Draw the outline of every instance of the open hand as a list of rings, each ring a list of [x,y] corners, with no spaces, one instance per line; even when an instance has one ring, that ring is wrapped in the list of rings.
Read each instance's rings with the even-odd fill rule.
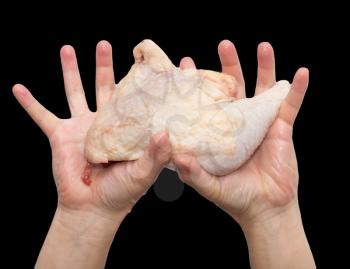
[[[57,117],[39,103],[23,85],[14,85],[13,92],[18,101],[47,136],[50,142],[52,154],[53,173],[58,192],[58,207],[68,210],[88,210],[111,213],[120,212],[127,214],[134,204],[146,191],[152,184],[162,168],[169,160],[171,150],[167,133],[163,132],[155,135],[151,140],[149,146],[142,157],[136,161],[114,163],[107,165],[88,165],[84,155],[84,143],[87,132],[95,117],[96,113],[89,110],[81,81],[74,49],[70,46],[64,46],[61,50],[61,59],[66,93],[71,115],[70,119],[61,119]],[[110,98],[115,88],[112,58],[112,49],[110,43],[101,40],[96,49],[96,90],[97,110],[101,108]]]
[[[239,169],[226,176],[213,176],[202,169],[196,159],[189,155],[180,155],[173,157],[179,170],[180,177],[205,197],[217,204],[231,215],[239,222],[255,219],[272,209],[275,213],[297,203],[298,168],[292,138],[293,125],[308,85],[308,72],[307,68],[301,68],[296,73],[289,93],[280,108],[278,116],[270,128],[263,142],[250,159]],[[258,48],[258,74],[255,94],[258,95],[274,85],[276,81],[275,72],[275,63],[273,49],[269,43],[261,43]],[[244,81],[236,49],[230,41],[225,40],[220,43],[218,50],[222,66],[222,71],[235,77],[239,83],[237,98],[245,98],[245,92]],[[181,68],[195,68],[194,62],[186,56],[180,63]]]

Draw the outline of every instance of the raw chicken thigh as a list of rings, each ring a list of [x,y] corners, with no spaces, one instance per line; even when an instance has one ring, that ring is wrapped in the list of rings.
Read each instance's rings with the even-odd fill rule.
[[[152,40],[144,40],[133,49],[135,63],[127,75],[116,86],[115,91],[110,101],[101,109],[97,112],[97,116],[86,137],[85,153],[88,161],[94,163],[106,163],[110,161],[135,160],[142,155],[149,142],[150,137],[157,132],[164,130],[168,131],[173,153],[188,153],[196,156],[201,166],[210,173],[216,175],[225,175],[235,170],[247,161],[262,141],[278,112],[281,103],[289,91],[290,85],[287,81],[279,81],[270,89],[255,97],[237,100],[233,97],[236,93],[236,81],[234,77],[214,71],[190,69],[182,70],[174,66],[164,52]],[[173,169],[174,165],[170,162],[167,167]]]

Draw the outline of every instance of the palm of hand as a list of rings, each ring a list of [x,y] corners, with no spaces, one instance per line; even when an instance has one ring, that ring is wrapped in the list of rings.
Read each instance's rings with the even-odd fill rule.
[[[228,175],[220,177],[212,176],[202,169],[194,158],[188,155],[176,156],[175,161],[179,169],[180,175],[186,183],[192,186],[205,197],[214,202],[237,218],[244,214],[253,217],[261,213],[266,209],[286,206],[296,197],[298,181],[297,163],[292,138],[292,132],[293,124],[307,87],[308,79],[308,70],[300,69],[295,75],[290,93],[281,106],[279,114],[269,130],[263,142],[253,155],[242,167]],[[275,82],[275,70],[273,50],[269,44],[263,42],[258,49],[258,73],[256,95],[272,86]],[[236,98],[245,98],[244,81],[236,50],[231,42],[223,41],[219,46],[219,54],[224,72],[235,76],[240,84]],[[195,68],[194,63],[186,57],[181,64],[181,68]]]
[[[297,163],[292,140],[290,134],[292,128],[280,119],[276,119],[263,142],[248,162],[240,168],[232,173],[220,179],[222,184],[221,189],[221,193],[218,199],[224,209],[238,216],[250,210],[249,214],[256,215],[271,207],[276,207],[285,206],[295,198],[298,181]],[[253,203],[254,208],[250,208]]]
[[[87,132],[95,117],[95,113],[89,111],[84,115],[65,120],[60,123],[50,137],[50,142],[52,150],[53,162],[53,172],[59,195],[60,202],[63,206],[70,207],[78,207],[83,204],[86,205],[93,205],[99,207],[114,208],[131,207],[130,201],[136,200],[138,193],[133,195],[126,189],[128,185],[127,181],[130,180],[127,175],[126,171],[131,169],[133,162],[124,162],[111,165],[95,165],[91,176],[94,183],[90,187],[83,183],[82,176],[87,166],[87,162],[84,156],[84,143]]]

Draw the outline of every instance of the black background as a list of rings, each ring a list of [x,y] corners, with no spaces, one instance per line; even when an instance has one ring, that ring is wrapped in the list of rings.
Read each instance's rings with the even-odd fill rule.
[[[4,159],[1,163],[2,179],[2,206],[5,243],[11,267],[29,268],[33,266],[50,225],[56,206],[57,196],[51,170],[51,154],[47,139],[16,102],[11,93],[11,86],[16,83],[23,83],[43,105],[62,118],[69,117],[69,112],[65,97],[58,50],[65,44],[72,44],[76,49],[82,78],[90,108],[95,109],[94,97],[95,47],[101,38],[110,41],[113,47],[115,73],[117,81],[124,76],[133,62],[132,48],[144,38],[151,38],[167,53],[172,61],[177,64],[183,56],[192,56],[199,68],[219,70],[220,64],[217,53],[217,46],[220,41],[227,38],[233,41],[237,47],[246,80],[247,95],[252,96],[256,77],[256,46],[263,41],[270,41],[275,49],[277,68],[277,78],[291,80],[298,67],[305,66],[310,69],[310,86],[295,126],[294,137],[300,172],[299,197],[305,230],[319,268],[331,260],[334,265],[340,258],[330,259],[330,252],[338,247],[336,243],[329,243],[335,228],[330,227],[330,219],[338,219],[339,215],[335,211],[338,203],[333,200],[340,181],[342,177],[336,168],[339,164],[334,144],[329,142],[331,138],[336,142],[341,137],[333,133],[337,123],[337,109],[343,109],[337,102],[339,94],[335,82],[343,70],[336,62],[345,61],[346,52],[342,50],[342,35],[336,34],[342,24],[336,20],[329,20],[329,14],[338,15],[330,9],[320,13],[313,9],[307,9],[300,3],[295,3],[296,7],[286,5],[277,12],[265,13],[257,8],[257,15],[251,10],[234,10],[221,5],[218,11],[204,13],[199,10],[190,11],[184,7],[174,18],[164,12],[151,16],[136,5],[133,9],[119,8],[130,15],[128,20],[118,17],[117,7],[113,8],[114,13],[101,13],[100,9],[88,15],[82,10],[75,13],[64,7],[59,16],[53,16],[48,11],[39,16],[30,12],[18,13],[11,9],[11,20],[1,20],[2,30],[0,49],[0,97],[3,128],[1,132]],[[163,202],[156,197],[152,189],[140,200],[120,227],[109,254],[107,268],[114,268],[123,263],[129,268],[141,262],[146,267],[184,266],[191,262],[197,266],[214,264],[216,268],[249,268],[248,253],[244,237],[238,225],[221,210],[200,196],[189,187],[185,187],[183,195],[175,202]],[[176,177],[175,172],[163,171],[160,178]],[[104,5],[105,11],[110,8]],[[169,4],[168,11],[173,7]]]

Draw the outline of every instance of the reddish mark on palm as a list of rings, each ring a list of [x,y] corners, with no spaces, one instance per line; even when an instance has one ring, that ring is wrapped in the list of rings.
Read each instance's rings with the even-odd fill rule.
[[[88,186],[90,186],[92,182],[91,177],[92,166],[91,163],[88,162],[85,167],[83,173],[81,177],[84,184]]]

